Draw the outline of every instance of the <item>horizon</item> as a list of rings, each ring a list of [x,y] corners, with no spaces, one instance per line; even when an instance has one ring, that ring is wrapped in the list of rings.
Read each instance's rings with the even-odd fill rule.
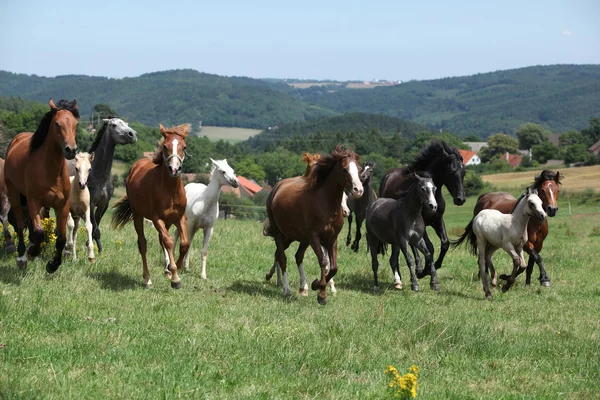
[[[572,64],[579,65],[600,64],[600,27],[596,22],[600,14],[600,5],[590,0],[563,1],[559,0],[522,2],[510,0],[501,5],[472,3],[461,0],[451,2],[433,1],[423,4],[402,4],[389,0],[381,0],[366,6],[357,1],[320,2],[309,0],[301,5],[280,3],[272,0],[259,0],[251,4],[237,0],[209,3],[180,0],[166,4],[156,1],[124,3],[108,0],[99,7],[94,4],[71,4],[60,0],[51,4],[38,0],[15,2],[1,0],[4,20],[0,27],[0,70],[47,77],[70,75],[100,76],[119,79],[175,69],[191,69],[221,76],[240,76],[258,79],[282,79],[354,81],[389,80],[393,81],[428,80],[516,69],[539,65]]]

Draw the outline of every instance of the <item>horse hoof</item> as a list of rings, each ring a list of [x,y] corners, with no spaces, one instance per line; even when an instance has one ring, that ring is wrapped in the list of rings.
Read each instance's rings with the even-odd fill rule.
[[[417,278],[420,279],[421,279],[428,275],[428,271],[424,270],[417,270],[416,273]]]
[[[318,304],[322,305],[326,305],[327,303],[327,297],[322,298],[318,293],[317,298],[317,300]]]
[[[379,286],[374,286],[373,292],[375,293],[373,294],[379,294]]]
[[[152,282],[150,281],[149,281],[145,283],[145,288],[147,289],[151,289],[153,286]]]
[[[544,287],[551,287],[551,283],[548,279],[548,281],[540,281],[541,286]]]
[[[420,289],[418,285],[411,285],[411,290],[414,291],[419,291]]]
[[[487,294],[486,297],[487,300],[491,301],[493,298],[491,294]]]
[[[403,284],[400,282],[396,282],[394,285],[394,289],[397,290],[402,290],[403,288]]]
[[[299,292],[300,295],[306,297],[308,296],[308,290],[306,289],[300,289]]]
[[[271,274],[267,273],[265,277],[266,282],[267,281],[271,281],[270,280],[273,275],[274,274]]]
[[[96,259],[94,258],[88,258],[88,259],[91,264],[95,263]]]
[[[14,244],[7,244],[5,247],[5,252],[8,254],[14,253],[17,250]]]
[[[179,289],[183,286],[182,285],[181,281],[175,282],[171,281],[171,287],[174,289]]]
[[[55,273],[59,267],[60,265],[60,263],[55,263],[54,260],[50,260],[46,265],[46,271],[51,274]]]
[[[311,288],[313,291],[316,290],[320,289],[320,281],[316,279],[311,283]]]
[[[505,274],[501,274],[500,277],[500,279],[504,280],[508,280],[509,279],[509,275]]]
[[[430,286],[431,290],[438,291],[440,290],[440,286],[439,283],[432,283],[434,284],[430,284]]]
[[[502,292],[504,293],[510,289],[510,285],[508,284],[504,284],[506,285],[502,285]]]
[[[25,270],[27,267],[28,262],[27,259],[22,260],[18,260],[17,258],[17,267],[21,270]]]

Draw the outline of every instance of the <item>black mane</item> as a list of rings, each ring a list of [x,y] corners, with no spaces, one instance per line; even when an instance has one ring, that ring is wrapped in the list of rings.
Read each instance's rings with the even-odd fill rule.
[[[553,171],[547,170],[543,170],[541,174],[538,176],[534,178],[534,182],[532,183],[530,187],[539,190],[541,189],[542,185],[545,181],[551,180],[555,180],[555,175]],[[557,184],[561,184],[560,179],[562,177],[559,173],[559,177],[556,181]]]
[[[521,195],[518,199],[515,205],[511,211],[510,214],[514,213],[515,210],[519,204],[527,195],[527,191]]]
[[[462,161],[462,157],[456,148],[449,145],[443,141],[432,141],[427,147],[423,149],[419,155],[412,161],[404,171],[404,174],[407,175],[414,171],[426,171],[430,165],[439,159],[445,159],[450,160],[454,157]],[[444,152],[448,154],[444,156]]]
[[[52,109],[45,114],[40,123],[37,129],[33,135],[30,144],[30,153],[34,152],[37,149],[42,145],[49,132],[50,124],[56,113],[61,110],[67,110],[71,112],[75,118],[80,119],[80,114],[75,102],[70,102],[67,100],[60,100],[56,108]]]

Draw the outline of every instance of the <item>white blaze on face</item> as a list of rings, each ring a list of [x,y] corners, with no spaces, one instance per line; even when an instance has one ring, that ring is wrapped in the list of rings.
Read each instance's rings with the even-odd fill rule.
[[[181,163],[179,158],[178,155],[177,149],[178,145],[178,140],[174,139],[172,143],[173,147],[173,151],[172,152],[173,157],[170,158],[169,165],[171,167],[172,171],[178,171]]]
[[[342,211],[343,217],[347,217],[350,215],[350,211],[348,206],[347,203],[348,197],[346,193],[344,191],[343,193],[341,207],[342,205]]]
[[[437,209],[437,203],[435,197],[435,188],[432,182],[426,182],[426,186],[428,189],[429,194],[428,198],[428,202],[431,204],[433,204]]]
[[[546,214],[543,208],[543,204],[540,198],[536,195],[533,195],[529,197],[531,201],[534,205],[534,208],[533,206],[535,212],[539,213],[540,217],[545,218],[546,218]]]
[[[362,197],[363,191],[363,186],[360,180],[358,172],[358,168],[355,162],[351,161],[348,166],[349,171],[352,181],[352,191],[351,193],[353,197],[358,198]]]
[[[553,191],[552,187],[548,187],[548,190],[550,194],[550,204],[556,204]]]

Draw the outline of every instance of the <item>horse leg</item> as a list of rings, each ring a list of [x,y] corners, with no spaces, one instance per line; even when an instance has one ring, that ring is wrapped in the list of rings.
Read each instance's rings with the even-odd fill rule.
[[[317,296],[317,300],[319,304],[324,305],[327,303],[327,295],[326,288],[328,271],[330,273],[329,266],[329,262],[328,257],[324,254],[323,249],[320,242],[320,239],[317,233],[311,231],[310,239],[310,243],[311,247],[317,256],[319,264],[321,268],[321,279],[319,280],[316,279],[312,282],[311,287],[312,290],[320,290]]]
[[[1,203],[0,210],[0,219],[3,226],[3,230],[5,242],[5,252],[8,254],[15,252],[16,248],[13,241],[8,228],[8,215],[10,207],[9,201],[7,196],[2,196],[0,202]]]
[[[437,260],[435,262],[435,269],[438,270],[442,268],[442,263],[445,256],[449,248],[450,243],[447,234],[443,218],[439,218],[439,220],[437,220],[431,225],[435,231],[439,238],[441,243],[440,253]],[[427,246],[431,253],[433,258],[434,252],[433,245],[425,232],[424,236]]]
[[[423,237],[424,242],[427,247],[428,251],[431,255],[432,259],[428,265],[423,265],[421,268],[421,261],[419,252],[417,251],[418,247],[411,244],[411,247],[416,260],[415,262],[417,266],[416,272],[416,276],[420,279],[428,275],[430,275],[430,271],[433,269],[437,270],[437,263],[435,266],[433,263],[434,248],[432,243],[428,236],[427,232],[428,231],[424,230]]]
[[[352,245],[352,249],[356,252],[360,251],[359,250],[359,243],[362,236],[361,233],[361,228],[364,218],[359,218],[357,214],[356,223],[356,232],[355,239]]]
[[[96,226],[94,232],[93,237],[97,244],[98,248],[98,252],[101,253],[102,251],[101,237],[101,233],[99,228],[99,224],[103,216],[107,210],[108,208],[108,202],[105,204],[99,205],[96,211]]]
[[[478,254],[478,258],[479,272],[482,284],[482,287],[487,299],[492,301],[492,294],[488,285],[488,278],[485,266],[486,266],[486,253],[487,243],[485,239],[479,237],[477,238]]]
[[[88,237],[87,243],[88,251],[88,260],[91,264],[95,262],[94,246],[92,235],[93,231],[93,225],[91,219],[90,208],[89,206],[85,213],[85,224]],[[75,237],[76,239],[76,232]]]
[[[275,257],[279,266],[280,266],[282,274],[283,288],[283,296],[290,296],[291,292],[289,285],[288,277],[287,272],[287,261],[285,253],[285,249],[290,245],[288,243],[287,247],[284,240],[279,236],[281,235],[276,234],[275,237],[276,248]]]
[[[57,238],[55,244],[55,255],[46,265],[46,269],[48,273],[53,273],[58,269],[62,262],[63,251],[66,243],[66,228],[69,211],[69,203],[66,199],[64,203],[55,208],[54,211],[56,216]],[[36,220],[33,225],[39,223],[39,215],[36,215]],[[43,236],[43,229],[42,234]]]
[[[324,254],[328,255],[328,265],[326,281],[326,285],[330,286],[331,293],[334,295],[337,293],[333,279],[337,272],[337,239],[336,239],[333,246],[328,250],[324,247],[322,249],[327,250]]]
[[[308,247],[308,243],[300,243],[297,251],[295,255],[295,259],[298,267],[300,278],[300,282],[299,291],[300,295],[304,296],[308,296],[308,286],[305,273],[303,264],[303,260],[305,252]]]
[[[399,269],[399,259],[400,247],[397,245],[392,245],[392,250],[391,255],[389,261],[393,276],[394,276],[394,289],[401,290],[403,286],[401,279],[401,275]]]
[[[146,252],[147,254],[147,241],[145,237],[144,228],[144,218],[139,215],[134,213],[133,216],[134,227],[137,234],[138,240],[138,249],[140,253],[142,259],[143,269],[143,274],[144,284],[146,288],[152,288],[153,284],[152,284],[148,268],[147,259]]]
[[[526,271],[526,285],[530,285],[531,281],[531,277],[533,270],[534,263],[537,263],[540,271],[539,279],[541,286],[547,287],[551,287],[551,282],[548,276],[544,267],[542,258],[539,253],[532,247],[528,243],[524,249],[529,255],[528,265]]]
[[[379,290],[378,274],[378,265],[379,267],[378,258],[378,241],[367,229],[367,244],[370,251],[371,257],[372,268],[374,277],[374,291],[376,294]]]
[[[67,240],[64,251],[65,254],[71,254],[72,256],[73,250],[73,233],[75,224],[71,213],[69,213],[67,221],[67,230],[66,237],[67,235]]]
[[[347,218],[348,220],[348,233],[346,241],[346,246],[349,246],[351,242],[352,238],[351,231],[352,233],[352,229],[351,227],[353,218],[352,216],[353,214],[351,210],[350,213]]]
[[[179,236],[179,255],[178,259],[176,263],[178,270],[181,269],[184,262],[188,255],[190,247],[190,242],[188,234],[187,219],[184,214],[176,224],[176,231]]]
[[[203,247],[201,251],[202,265],[201,279],[206,279],[206,264],[208,248],[209,242],[213,232],[213,226],[208,226],[203,228],[203,234],[204,232],[203,241]]]
[[[410,243],[411,250],[412,250],[415,261],[415,267],[416,275],[419,279],[420,276],[422,278],[425,274],[423,270],[423,266],[421,260],[417,247],[411,244]]]
[[[425,258],[425,264],[429,265],[430,285],[430,289],[436,291],[440,290],[439,283],[437,277],[437,271],[434,264],[433,260],[433,256],[429,249],[425,240],[421,238],[416,247],[424,254]],[[411,269],[411,281],[412,279],[413,272]]]
[[[164,249],[168,252],[169,260],[169,266],[164,270],[165,277],[171,281],[171,287],[174,289],[178,289],[182,286],[180,278],[177,272],[178,266],[175,261],[173,253],[173,241],[164,222],[156,217],[152,221],[159,235],[159,240]],[[179,261],[182,261],[182,254],[180,254]],[[183,227],[186,228],[185,221]],[[186,238],[187,240],[187,232],[185,232]],[[182,236],[182,245],[184,240]],[[189,246],[189,242],[185,244]]]
[[[25,254],[26,249],[25,246],[23,232],[25,223],[23,209],[20,205],[20,195],[10,182],[6,182],[8,190],[9,202],[16,205],[12,209],[16,222],[15,229],[18,236],[17,257],[16,261],[18,269],[25,269],[27,266],[27,258]]]
[[[497,273],[493,265],[492,258],[494,252],[490,249],[488,249],[486,253],[485,260],[485,264],[486,272],[491,278],[491,282],[490,284],[492,288],[498,287],[497,286]]]
[[[41,253],[41,244],[44,240],[45,233],[41,224],[40,209],[41,207],[36,199],[30,198],[27,203],[27,208],[30,224],[31,225],[29,237],[30,243],[27,251],[29,260],[35,259]]]
[[[507,243],[504,249],[511,257],[513,260],[513,270],[510,276],[504,274],[499,277],[507,282],[502,286],[502,291],[504,292],[508,291],[515,281],[515,278],[526,269],[526,264],[523,258],[523,252],[522,248],[515,248],[511,243]]]
[[[401,240],[400,242],[396,247],[395,251],[397,252],[397,249],[401,250],[403,254],[407,264],[410,273],[411,281],[411,290],[418,291],[419,289],[417,278],[415,274],[413,259],[408,249],[408,242],[405,240]],[[423,241],[422,246],[426,247]],[[398,266],[397,264],[397,268],[399,268]]]

